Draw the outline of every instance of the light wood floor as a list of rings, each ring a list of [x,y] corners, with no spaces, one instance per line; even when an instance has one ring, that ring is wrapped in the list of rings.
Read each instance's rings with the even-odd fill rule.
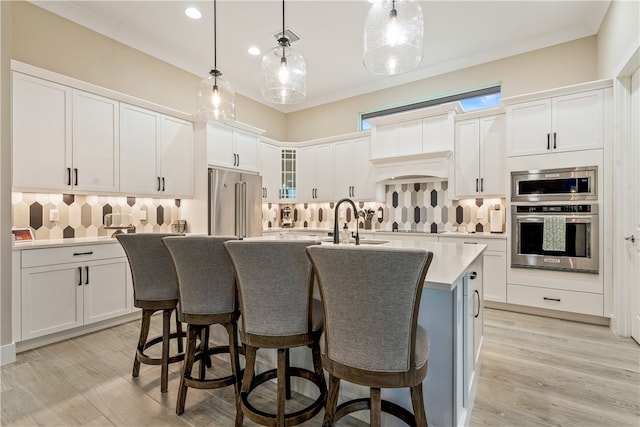
[[[640,426],[640,346],[630,339],[616,337],[605,327],[486,309],[485,316],[483,362],[475,405],[470,422],[471,426]],[[1,367],[1,426],[232,426],[234,417],[231,388],[209,391],[189,389],[185,414],[179,417],[174,413],[180,366],[172,365],[168,393],[161,394],[159,388],[159,367],[143,365],[139,379],[131,378],[132,353],[136,343],[139,325],[134,322],[19,354],[16,363]],[[320,426],[322,417],[321,413],[306,425]],[[340,425],[363,425],[354,420]],[[293,404],[298,404],[304,399],[298,396]],[[268,400],[268,391],[259,399]],[[245,426],[254,425],[245,420]]]

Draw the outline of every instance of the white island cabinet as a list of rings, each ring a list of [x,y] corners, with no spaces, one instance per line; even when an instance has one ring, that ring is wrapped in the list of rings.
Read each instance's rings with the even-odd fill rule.
[[[468,425],[477,387],[483,334],[483,304],[481,296],[483,292],[483,253],[486,246],[482,244],[447,243],[431,242],[422,239],[396,240],[387,235],[378,238],[389,242],[373,247],[420,248],[434,253],[433,260],[427,274],[420,302],[418,323],[427,330],[430,340],[429,367],[423,386],[424,398],[429,426],[455,426]],[[410,393],[407,389],[382,389],[382,397],[398,404],[412,411]],[[370,396],[368,389],[342,380],[340,388],[341,400]],[[292,349],[291,354],[291,365],[311,368],[311,357],[307,349]],[[278,233],[272,233],[254,239],[268,240],[281,239],[314,239],[308,234],[287,233],[283,236]],[[311,395],[316,389],[305,382],[292,381],[292,387],[301,393]],[[276,366],[275,354],[266,354],[258,356],[258,362],[269,367]],[[406,426],[399,420],[384,413],[383,426]],[[368,421],[368,412],[357,412],[352,415]],[[318,237],[322,244],[333,244],[322,239]]]

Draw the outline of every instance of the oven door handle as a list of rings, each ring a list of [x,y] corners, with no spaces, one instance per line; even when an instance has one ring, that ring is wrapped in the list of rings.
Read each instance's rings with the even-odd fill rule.
[[[583,215],[564,215],[567,221],[571,221],[576,222],[573,220],[579,220],[582,222],[591,222],[595,220],[597,216],[590,214]],[[520,222],[544,222],[544,216],[519,215],[514,215],[515,219]],[[556,214],[551,214],[546,216],[558,215]]]

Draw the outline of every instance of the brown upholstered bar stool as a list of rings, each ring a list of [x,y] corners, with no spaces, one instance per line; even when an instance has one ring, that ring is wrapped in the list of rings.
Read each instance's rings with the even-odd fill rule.
[[[328,245],[307,248],[322,295],[325,313],[325,327],[322,358],[323,366],[329,373],[329,388],[323,425],[332,426],[335,421],[352,412],[370,409],[370,425],[381,426],[381,412],[387,412],[401,419],[409,425],[426,426],[427,422],[423,401],[422,382],[426,376],[429,347],[428,334],[417,323],[420,299],[425,278],[433,253],[416,249],[367,248]],[[337,404],[341,379],[370,388],[370,397]],[[410,387],[413,414],[395,403],[381,400],[380,389]]]
[[[244,241],[225,242],[235,268],[240,301],[241,319],[240,336],[245,348],[246,365],[242,383],[241,400],[243,413],[254,422],[270,426],[288,426],[300,424],[312,418],[322,409],[326,395],[326,387],[321,364],[319,341],[323,328],[321,303],[313,298],[313,285],[311,274],[311,265],[306,253],[306,247],[317,243],[313,241]],[[319,396],[306,408],[293,412],[285,413],[285,400],[290,397],[290,376],[302,377],[318,386]],[[262,384],[274,378],[277,379],[277,407],[275,411],[268,413],[257,408],[250,403],[249,394]],[[304,346],[311,347],[314,371],[288,365],[288,349]],[[277,367],[255,376],[256,351],[260,348],[277,349]]]
[[[236,302],[235,271],[223,243],[236,237],[192,236],[194,237],[168,237],[163,240],[173,259],[178,278],[180,309],[180,320],[188,324],[187,345],[176,406],[176,413],[180,416],[184,411],[188,387],[203,389],[212,389],[234,385],[237,415],[241,417],[239,398],[241,375],[238,352],[240,352],[237,341],[237,322],[239,311]],[[206,378],[206,364],[210,364],[210,354],[229,353],[232,374],[221,378]],[[208,347],[210,325],[223,325],[227,331],[229,345]],[[200,361],[199,377],[192,376],[193,366],[196,360]],[[200,346],[196,346],[199,338]]]
[[[118,234],[116,237],[123,247],[128,259],[132,274],[134,295],[134,306],[142,309],[142,317],[140,333],[132,373],[132,377],[138,377],[141,363],[155,365],[161,365],[161,393],[167,392],[168,376],[168,365],[183,360],[182,328],[176,312],[176,332],[170,333],[170,319],[173,312],[177,310],[179,296],[176,272],[171,258],[168,251],[161,240],[165,237],[179,235],[163,233],[141,233],[137,234]],[[163,331],[162,336],[148,339],[149,330],[152,316],[157,311],[163,311]],[[147,349],[159,343],[163,344],[160,357],[152,357],[144,353]],[[170,339],[177,339],[177,353],[170,354]]]

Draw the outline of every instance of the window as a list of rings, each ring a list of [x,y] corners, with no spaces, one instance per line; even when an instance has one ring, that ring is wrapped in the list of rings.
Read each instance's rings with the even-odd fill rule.
[[[501,98],[501,88],[499,85],[486,88],[438,98],[427,100],[409,104],[360,114],[360,129],[363,130],[371,129],[371,126],[367,119],[428,107],[451,102],[459,101],[464,112],[499,106]]]

